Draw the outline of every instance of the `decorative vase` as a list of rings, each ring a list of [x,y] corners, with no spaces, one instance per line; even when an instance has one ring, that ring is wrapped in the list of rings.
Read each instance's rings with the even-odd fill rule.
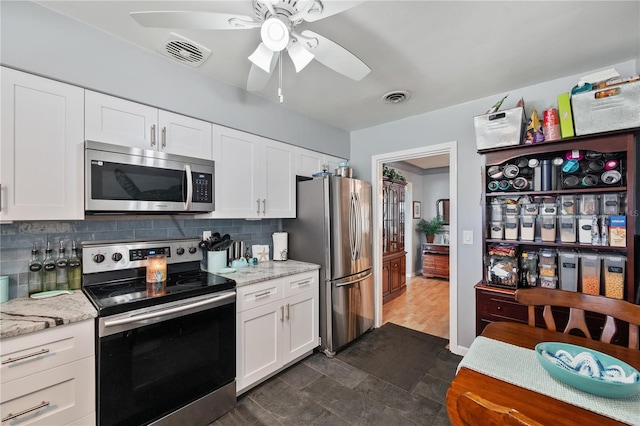
[[[434,241],[435,235],[428,235],[426,236],[427,242],[428,243],[433,243]]]

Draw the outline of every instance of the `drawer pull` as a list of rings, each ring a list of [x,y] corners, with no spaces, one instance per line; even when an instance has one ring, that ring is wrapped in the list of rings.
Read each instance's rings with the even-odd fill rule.
[[[309,285],[311,282],[311,280],[307,280],[299,282],[298,281],[297,286],[300,287],[305,285]]]
[[[497,310],[499,311],[503,309],[502,308],[501,306],[497,306]]]
[[[37,356],[48,353],[50,349],[40,349],[42,350],[36,352],[24,355],[14,358],[8,358],[5,360],[3,360],[1,364],[3,365],[19,361],[28,358]]]
[[[265,292],[257,294],[253,297],[257,298],[255,299],[266,296],[272,293],[269,291],[265,291]]]
[[[42,401],[41,403],[36,406],[24,410],[20,412],[15,414],[9,413],[6,417],[2,418],[2,422],[5,422],[31,412],[50,405],[50,402],[46,401]]]

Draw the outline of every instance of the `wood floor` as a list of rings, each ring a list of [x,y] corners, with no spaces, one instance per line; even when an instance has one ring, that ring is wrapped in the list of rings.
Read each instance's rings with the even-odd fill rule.
[[[425,278],[420,275],[407,280],[406,290],[403,294],[383,305],[383,323],[390,322],[409,328],[447,339],[449,338],[449,284],[448,280]]]

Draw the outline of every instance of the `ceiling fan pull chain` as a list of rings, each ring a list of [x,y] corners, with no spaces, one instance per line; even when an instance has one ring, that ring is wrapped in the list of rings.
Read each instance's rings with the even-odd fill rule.
[[[282,51],[280,51],[278,60],[279,64],[278,63],[279,69],[279,85],[278,92],[279,102],[283,104],[282,84]]]

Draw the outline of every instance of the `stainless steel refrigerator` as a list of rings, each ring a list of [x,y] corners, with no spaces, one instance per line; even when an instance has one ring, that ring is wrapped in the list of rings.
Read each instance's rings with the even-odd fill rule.
[[[283,220],[284,228],[289,234],[289,258],[320,264],[320,323],[321,349],[329,356],[373,327],[374,321],[374,297],[372,265],[371,185],[367,182],[356,179],[332,176],[297,182],[297,218]]]

